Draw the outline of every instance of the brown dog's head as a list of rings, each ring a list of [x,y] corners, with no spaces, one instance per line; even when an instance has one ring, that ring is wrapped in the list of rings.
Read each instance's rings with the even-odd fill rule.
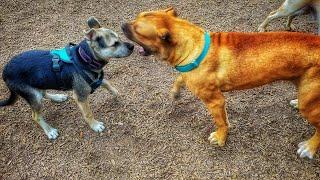
[[[168,8],[168,9],[156,11],[144,12],[140,13],[136,18],[136,19],[128,23],[122,24],[122,29],[125,35],[131,40],[135,42],[141,46],[139,50],[139,54],[146,56],[153,54],[158,55],[164,60],[168,62],[172,65],[174,65],[182,59],[187,57],[186,51],[191,50],[191,48],[194,44],[193,40],[196,39],[196,41],[203,31],[200,27],[195,26],[188,22],[177,17],[176,11],[172,8]]]

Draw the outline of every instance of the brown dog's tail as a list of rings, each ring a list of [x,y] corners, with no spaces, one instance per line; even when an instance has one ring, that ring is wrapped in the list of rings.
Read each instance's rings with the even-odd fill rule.
[[[16,93],[11,90],[10,91],[10,97],[8,99],[1,101],[0,102],[0,107],[1,107],[14,104],[16,102],[17,98],[18,97]]]

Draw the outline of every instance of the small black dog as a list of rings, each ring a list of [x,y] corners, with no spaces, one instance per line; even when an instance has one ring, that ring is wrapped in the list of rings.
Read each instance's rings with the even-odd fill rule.
[[[44,91],[48,89],[61,90],[73,90],[73,95],[86,121],[95,132],[102,132],[105,128],[102,122],[95,120],[91,111],[87,100],[90,93],[93,93],[95,89],[101,86],[109,90],[112,94],[117,95],[117,90],[107,81],[103,77],[103,68],[107,63],[109,58],[119,58],[128,56],[132,53],[134,46],[129,43],[121,41],[116,33],[108,29],[101,27],[100,23],[94,17],[90,17],[87,22],[90,30],[85,33],[86,38],[77,45],[67,45],[64,49],[48,51],[49,50],[33,50],[22,53],[14,57],[5,67],[3,73],[3,79],[10,91],[11,95],[7,100],[0,102],[0,106],[4,106],[13,104],[19,95],[25,99],[31,107],[33,119],[42,127],[49,139],[55,139],[58,135],[57,130],[46,123],[41,113],[42,104],[41,103],[43,97],[53,100],[55,102],[62,102],[67,100],[67,96],[60,94],[50,94]]]

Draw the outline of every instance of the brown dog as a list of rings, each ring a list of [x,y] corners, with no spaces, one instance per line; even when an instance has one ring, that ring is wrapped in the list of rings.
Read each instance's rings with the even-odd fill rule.
[[[263,85],[278,80],[290,80],[294,82],[298,85],[299,92],[298,97],[299,109],[301,113],[310,123],[316,127],[316,132],[312,138],[299,144],[299,148],[298,152],[301,157],[307,157],[312,158],[320,146],[320,37],[314,35],[299,33],[278,32],[268,33],[254,33],[218,32],[209,34],[210,46],[201,63],[192,70],[181,73],[174,84],[172,91],[173,97],[178,97],[181,87],[185,85],[206,104],[210,112],[213,116],[217,130],[211,134],[209,138],[210,142],[223,146],[226,140],[228,131],[228,123],[223,92],[251,88]],[[174,67],[181,66],[189,64],[203,54],[207,40],[205,40],[205,30],[185,20],[178,18],[175,11],[171,8],[165,10],[140,13],[134,21],[122,25],[122,29],[127,37],[142,46],[140,53],[143,55],[155,54]]]

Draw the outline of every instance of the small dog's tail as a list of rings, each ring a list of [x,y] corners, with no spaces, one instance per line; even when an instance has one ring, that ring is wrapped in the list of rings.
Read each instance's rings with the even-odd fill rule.
[[[16,102],[18,95],[14,92],[11,90],[10,91],[10,97],[8,99],[1,101],[0,102],[0,107],[1,107],[14,104]]]

